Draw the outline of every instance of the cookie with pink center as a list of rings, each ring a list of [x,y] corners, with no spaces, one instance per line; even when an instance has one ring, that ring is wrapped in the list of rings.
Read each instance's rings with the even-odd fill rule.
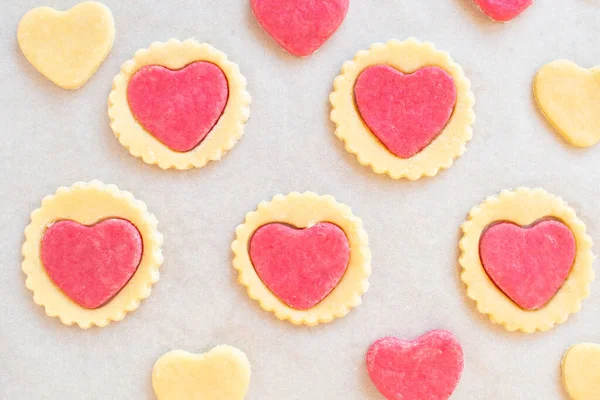
[[[186,169],[203,166],[210,161],[219,159],[232,148],[242,135],[249,113],[250,96],[246,90],[246,80],[241,74],[237,65],[229,61],[226,55],[207,44],[201,44],[191,39],[182,42],[172,39],[165,43],[154,43],[147,49],[136,52],[134,58],[123,64],[121,71],[114,79],[112,92],[109,97],[109,114],[112,130],[119,140],[134,156],[142,158],[146,163],[155,164],[162,168]]]
[[[533,4],[533,0],[473,0],[474,2],[487,16],[496,21],[503,22],[508,22],[515,18],[523,12],[530,6]]]
[[[86,183],[79,182],[68,188],[62,187],[57,190],[56,194],[43,199],[41,208],[34,211],[31,216],[31,222],[25,231],[26,240],[22,247],[23,261],[22,268],[27,276],[26,286],[34,292],[34,301],[44,307],[48,316],[57,317],[66,325],[77,324],[83,329],[95,325],[101,327],[124,318],[127,312],[135,310],[141,301],[149,295],[151,285],[159,279],[158,269],[162,262],[162,236],[157,230],[157,219],[148,212],[145,204],[135,199],[131,193],[118,190],[114,185],[105,185],[97,181]]]
[[[349,207],[339,204],[330,196],[319,196],[310,192],[302,194],[295,192],[285,196],[275,196],[271,202],[260,204],[256,211],[248,213],[244,223],[236,228],[236,238],[232,245],[234,256],[233,264],[238,273],[238,281],[247,288],[248,295],[259,302],[262,308],[273,313],[280,319],[299,324],[314,325],[327,322],[347,314],[351,308],[360,304],[362,295],[368,288],[367,280],[370,274],[370,255],[367,236],[363,229],[361,220],[353,215]]]
[[[537,330],[546,331],[556,324],[565,322],[570,314],[579,311],[582,300],[589,295],[589,286],[594,277],[592,269],[593,256],[591,250],[592,243],[583,223],[563,200],[540,189],[519,188],[513,191],[503,191],[498,197],[491,197],[470,211],[469,217],[462,226],[463,234],[460,244],[462,252],[459,262],[463,269],[461,277],[467,288],[467,295],[475,301],[480,312],[487,314],[492,321],[501,324],[509,331],[518,330],[529,333]]]
[[[371,166],[376,173],[385,173],[394,179],[405,178],[413,180],[425,176],[434,176],[442,169],[448,168],[466,150],[466,144],[472,137],[471,125],[474,121],[473,105],[474,101],[469,82],[462,69],[446,53],[436,50],[432,44],[419,42],[413,38],[402,42],[393,40],[385,44],[375,44],[367,51],[359,51],[353,60],[345,63],[340,74],[334,81],[334,89],[330,96],[332,108],[331,119],[336,125],[335,133],[345,144],[347,151],[354,153],[361,164]]]
[[[250,0],[252,10],[257,20],[266,32],[284,49],[294,55],[302,57],[311,55],[325,43],[338,29],[344,20],[349,8],[349,0]]]
[[[464,368],[464,359],[462,347],[454,335],[448,331],[440,330],[433,330],[412,341],[403,340],[393,337],[386,337],[378,340],[371,345],[366,356],[366,364],[368,373],[373,383],[384,397],[389,400],[414,399],[446,400],[451,396],[459,382]]]

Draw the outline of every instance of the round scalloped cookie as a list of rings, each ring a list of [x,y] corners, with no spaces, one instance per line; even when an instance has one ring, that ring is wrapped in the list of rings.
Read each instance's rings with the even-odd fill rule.
[[[361,296],[368,290],[368,279],[371,273],[371,255],[368,245],[368,237],[363,228],[362,220],[352,214],[351,209],[347,206],[336,202],[332,196],[320,196],[311,192],[302,193],[292,192],[286,196],[277,195],[269,202],[261,202],[255,211],[247,213],[244,223],[236,227],[236,237],[231,246],[234,254],[233,265],[238,272],[238,280],[247,290],[248,296],[257,301],[264,310],[271,312],[281,320],[286,320],[297,325],[303,324],[312,326],[345,316],[350,310],[361,303]],[[345,234],[349,248],[349,258],[344,272],[335,285],[322,299],[313,300],[314,305],[300,308],[294,308],[276,295],[261,278],[269,279],[268,283],[273,284],[273,276],[258,275],[251,254],[258,254],[252,248],[255,234],[260,228],[274,226],[286,226],[299,232],[305,232],[307,236],[324,234],[320,229],[328,229],[321,226],[324,222],[330,225],[337,225]],[[287,249],[278,249],[284,254],[292,249],[301,252],[306,249],[295,247],[292,242]],[[294,287],[307,288],[300,279],[293,283]],[[314,276],[311,272],[303,277]],[[311,247],[310,238],[306,246]],[[329,244],[321,249],[329,248]]]
[[[461,250],[459,262],[462,268],[461,280],[465,283],[467,296],[475,301],[478,310],[489,317],[492,322],[500,324],[509,331],[519,331],[527,333],[550,330],[555,324],[565,323],[569,315],[580,310],[582,300],[589,295],[589,287],[594,278],[593,266],[592,239],[587,235],[584,223],[577,217],[575,212],[564,200],[541,189],[521,188],[510,191],[502,191],[498,196],[490,197],[470,211],[468,219],[461,226],[463,235],[459,245]],[[574,262],[565,280],[549,301],[539,308],[529,310],[521,307],[499,289],[486,272],[481,260],[480,249],[480,239],[489,227],[500,222],[506,222],[525,227],[532,227],[547,219],[560,221],[570,229],[575,240],[576,250]]]
[[[475,115],[473,111],[474,97],[470,89],[470,81],[464,74],[463,69],[451,59],[448,53],[439,51],[430,43],[424,43],[412,38],[401,42],[393,39],[385,44],[377,43],[373,44],[368,51],[359,51],[352,60],[344,63],[340,75],[336,77],[330,99],[332,108],[330,118],[336,126],[335,135],[344,142],[347,151],[356,155],[361,164],[369,166],[378,174],[386,174],[395,179],[406,178],[413,180],[426,176],[435,176],[440,169],[449,168],[455,159],[463,154],[466,149],[466,144],[472,137],[471,125],[475,122]],[[358,108],[355,93],[355,88],[361,74],[368,68],[383,65],[389,66],[408,77],[413,76],[415,72],[431,67],[450,76],[454,84],[456,99],[451,115],[441,130],[417,153],[407,158],[396,156],[378,139],[365,122]]]
[[[114,134],[133,156],[138,157],[148,164],[155,164],[164,169],[172,168],[182,170],[202,167],[210,161],[218,160],[233,147],[243,134],[245,124],[249,117],[250,96],[246,89],[246,79],[240,72],[238,65],[228,60],[226,55],[206,43],[202,44],[193,39],[188,39],[182,42],[172,39],[165,43],[155,42],[147,49],[136,51],[134,58],[124,63],[119,74],[114,78],[112,90],[109,97],[108,113]],[[149,129],[141,124],[132,111],[130,84],[138,72],[142,71],[150,76],[145,81],[155,81],[155,77],[166,82],[159,93],[169,92],[173,96],[177,95],[171,83],[179,79],[182,83],[178,86],[183,89],[193,87],[184,80],[195,78],[178,73],[197,63],[211,64],[219,68],[226,79],[226,105],[218,104],[224,99],[216,99],[212,105],[219,112],[211,114],[211,118],[218,117],[216,121],[200,121],[207,130],[193,147],[185,146],[182,151],[179,146],[172,148],[150,133]],[[180,95],[176,103],[178,108],[195,107],[196,111],[202,111],[207,108],[197,102],[199,98],[210,100],[210,96],[195,96]],[[194,128],[195,121],[179,116],[178,120],[167,122],[167,126]],[[144,119],[147,125],[150,118],[155,118],[154,128],[163,123],[166,112],[157,117],[149,109]],[[206,90],[212,95],[223,97],[222,90]],[[137,99],[147,98],[144,91],[140,91]],[[204,69],[199,72],[204,79],[208,72]],[[155,74],[161,66],[163,74]],[[195,117],[199,112],[192,112],[188,114]],[[190,99],[187,103],[181,99],[186,97]],[[140,86],[141,78],[134,81]],[[148,73],[149,68],[155,69]],[[165,106],[167,111],[172,111]]]
[[[77,182],[71,188],[60,187],[54,195],[49,195],[42,200],[42,207],[31,212],[31,222],[25,229],[25,241],[22,247],[23,262],[22,269],[27,276],[26,285],[33,293],[34,302],[44,307],[47,315],[51,317],[57,317],[66,325],[76,324],[85,329],[95,325],[101,327],[108,325],[112,321],[121,321],[127,312],[135,310],[141,301],[151,294],[151,285],[159,280],[158,270],[163,260],[161,249],[163,239],[157,228],[158,223],[154,215],[148,212],[145,203],[135,199],[131,193],[119,190],[115,185],[106,185],[98,181],[93,181],[89,183]],[[89,227],[97,227],[106,222],[115,220],[127,221],[137,229],[141,242],[142,255],[135,271],[114,295],[102,304],[89,308],[74,301],[54,283],[41,259],[48,260],[48,255],[42,255],[44,246],[54,246],[47,243],[46,233],[58,224],[66,221]],[[78,274],[66,274],[66,279]]]

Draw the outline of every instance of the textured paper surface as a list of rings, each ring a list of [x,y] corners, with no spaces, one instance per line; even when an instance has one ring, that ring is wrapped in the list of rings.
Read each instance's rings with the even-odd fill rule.
[[[247,0],[210,0],[136,1],[104,0],[115,15],[116,37],[112,54],[82,89],[71,93],[56,87],[32,68],[18,50],[16,39],[17,22],[26,11],[41,4],[66,9],[75,3],[69,0],[0,0],[0,107],[2,155],[0,159],[0,256],[3,280],[0,286],[0,398],[13,400],[62,399],[152,399],[151,370],[156,359],[174,347],[200,353],[225,342],[246,352],[253,366],[248,400],[382,400],[369,380],[363,361],[371,342],[389,334],[410,340],[432,329],[449,329],[461,340],[465,355],[465,372],[452,399],[509,399],[542,400],[567,398],[560,381],[561,354],[574,342],[600,342],[600,284],[595,282],[581,312],[545,334],[509,333],[489,322],[465,296],[457,265],[459,226],[472,206],[502,189],[521,185],[539,186],[566,199],[587,225],[591,236],[600,244],[600,188],[598,183],[600,147],[583,150],[570,148],[537,111],[530,86],[536,69],[557,58],[568,58],[586,68],[600,63],[598,47],[600,8],[599,0],[539,1],[510,24],[493,23],[468,0],[403,0],[352,1],[347,19],[337,33],[315,54],[306,60],[287,55],[256,23]],[[96,178],[134,192],[156,215],[165,238],[162,274],[151,296],[121,322],[88,331],[64,326],[33,303],[20,268],[20,250],[31,211],[59,186]],[[358,164],[334,136],[327,97],[343,62],[374,42],[411,36],[432,42],[463,66],[476,96],[474,138],[463,158],[434,178],[412,182],[392,180]],[[229,248],[237,224],[261,201],[293,190],[332,194],[364,220],[373,253],[373,274],[363,304],[335,322],[314,328],[291,326],[261,309],[236,281]],[[111,133],[105,111],[113,77],[136,50],[172,37],[210,42],[240,65],[253,100],[245,136],[224,159],[199,170],[163,171],[129,155]]]

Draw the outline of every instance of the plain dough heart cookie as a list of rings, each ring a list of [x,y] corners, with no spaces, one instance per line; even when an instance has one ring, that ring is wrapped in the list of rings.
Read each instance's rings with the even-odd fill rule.
[[[530,6],[533,4],[533,0],[474,0],[475,3],[487,16],[496,21],[503,22],[509,22],[523,12]]]
[[[115,32],[113,16],[109,8],[98,2],[92,1],[86,1],[75,6],[67,11],[58,11],[48,7],[35,8],[24,15],[19,24],[17,37],[20,48],[27,59],[42,75],[60,87],[67,89],[77,89],[86,83],[96,71],[108,55],[112,48]]]
[[[309,56],[324,44],[337,30],[344,20],[349,8],[349,0],[251,0],[252,10],[256,18],[265,31],[283,48],[290,53],[297,56]]]
[[[566,352],[562,361],[562,377],[564,385],[572,400],[596,400],[600,398],[600,345],[589,343],[582,343],[571,346]]]
[[[577,147],[587,147],[597,144],[600,140],[600,87],[600,67],[585,69],[567,60],[557,60],[542,67],[537,73],[534,80],[534,93],[539,108],[548,120],[567,142]]]
[[[153,387],[158,400],[243,400],[247,392],[250,383],[251,369],[247,356],[241,351],[231,346],[222,345],[214,348],[208,352],[199,355],[180,350],[175,350],[165,354],[156,361],[152,374]]]
[[[415,399],[442,400],[448,399],[454,391],[460,380],[464,366],[464,359],[462,347],[454,335],[448,331],[440,330],[435,330],[429,332],[413,341],[407,341],[392,337],[383,338],[372,344],[367,353],[366,364],[370,378],[382,395],[389,400],[411,400]]]

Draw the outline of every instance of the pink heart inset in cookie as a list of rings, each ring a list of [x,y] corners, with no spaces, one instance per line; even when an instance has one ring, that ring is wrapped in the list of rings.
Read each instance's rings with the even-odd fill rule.
[[[74,302],[87,309],[95,309],[105,304],[123,288],[134,274],[141,260],[143,249],[141,234],[133,224],[123,219],[111,218],[90,226],[82,225],[74,221],[68,220],[59,221],[49,226],[42,237],[40,254],[42,263],[51,280]]]
[[[524,228],[509,222],[503,222],[492,225],[482,235],[480,241],[480,255],[483,266],[487,274],[497,287],[522,308],[529,310],[539,309],[549,302],[563,284],[569,273],[575,259],[576,245],[573,233],[564,223],[554,220],[545,220],[528,227]]]
[[[474,0],[475,4],[487,15],[494,20],[501,22],[507,22],[513,19],[523,12],[526,9],[533,4],[533,0]]]
[[[349,5],[349,0],[251,0],[251,7],[258,21],[265,31],[282,47],[291,54],[298,56],[307,56],[313,53],[319,48],[332,36],[342,23],[347,13]]]
[[[145,66],[135,73],[128,84],[127,95],[130,109],[136,120],[153,136],[174,151],[187,152],[199,145],[211,131],[223,113],[228,99],[228,84],[226,76],[218,66],[209,62],[199,61],[190,64],[179,70],[171,70],[162,66],[154,65]]]
[[[358,109],[363,120],[370,130],[391,153],[403,159],[410,158],[427,146],[441,133],[451,117],[456,102],[457,94],[453,78],[445,71],[438,67],[424,67],[408,75],[386,65],[376,65],[365,69],[360,75],[355,86],[355,97]]]
[[[366,364],[369,375],[372,381],[381,394],[389,400],[411,399],[445,400],[449,398],[454,391],[461,377],[464,365],[464,358],[461,345],[452,333],[442,330],[433,330],[411,342],[392,337],[387,337],[379,340],[372,344],[367,353]]]
[[[292,308],[303,310],[309,309],[324,299],[338,284],[345,272],[348,265],[350,254],[349,242],[343,230],[335,224],[325,222],[321,222],[309,228],[303,229],[298,229],[279,223],[270,223],[259,228],[251,238],[249,249],[251,261],[258,275],[265,285],[282,301]]]

